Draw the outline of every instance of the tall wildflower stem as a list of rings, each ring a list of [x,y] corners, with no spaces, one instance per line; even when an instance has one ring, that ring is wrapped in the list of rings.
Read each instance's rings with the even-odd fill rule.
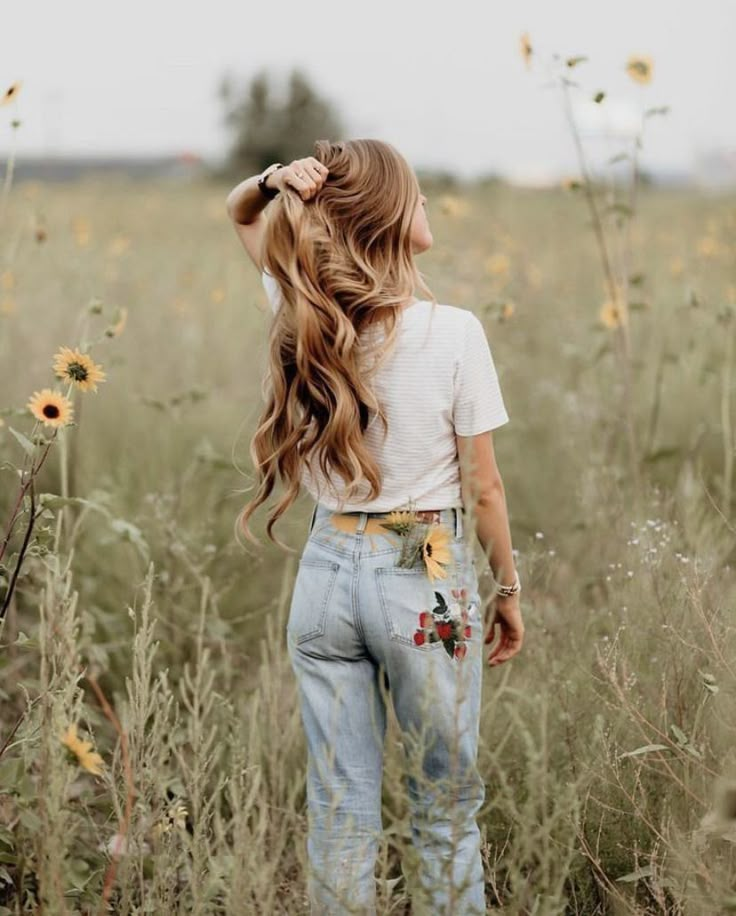
[[[65,427],[59,430],[60,466],[60,483],[61,495],[65,501],[70,496],[69,482],[69,459],[68,442],[69,428]],[[61,532],[67,524],[70,507],[65,503],[61,505],[59,513],[59,523],[56,530],[54,550],[58,552],[60,545]],[[72,395],[73,385],[70,384],[67,393],[67,398]]]
[[[16,130],[13,128],[11,145],[6,166],[5,175],[3,180],[2,191],[0,194],[0,224],[3,221],[13,177],[16,153],[15,148],[15,144]]]
[[[736,447],[732,425],[732,403],[734,344],[734,337],[736,333],[736,322],[733,314],[729,313],[726,319],[725,351],[722,375],[721,398],[721,419],[724,456],[722,495],[722,512],[729,519],[732,499],[734,464],[734,454]]]
[[[589,168],[570,100],[570,82],[564,75],[560,80],[563,91],[564,107],[575,145],[580,170],[583,178],[582,187],[591,215],[592,226],[600,254],[605,284],[611,301],[619,311],[621,319],[616,329],[615,338],[623,382],[622,411],[626,429],[629,458],[635,496],[640,503],[642,495],[642,485],[633,405],[631,371],[631,345],[629,333],[628,279],[618,280],[614,271],[602,218],[595,196]],[[632,170],[637,174],[636,158]],[[630,249],[630,235],[625,246]]]
[[[126,792],[124,812],[118,831],[119,837],[126,838],[131,820],[133,808],[133,802],[136,794],[128,744],[128,737],[99,683],[95,675],[82,670],[83,674],[92,688],[102,708],[105,715],[112,724],[119,737],[126,785]],[[121,854],[117,848],[113,854],[105,872],[101,899],[98,912],[103,913],[107,911],[115,882],[118,861]]]
[[[27,527],[14,569],[0,609],[0,621],[4,620],[13,595],[18,577],[30,540],[36,518],[35,494],[34,489],[35,479],[48,454],[56,434],[48,441],[37,465],[35,463],[35,451],[31,458],[31,467],[29,472],[26,467],[27,457],[22,470],[18,496],[10,519],[6,533],[0,546],[0,560],[2,560],[9,543],[14,528],[24,502],[26,493],[30,492],[30,509]]]

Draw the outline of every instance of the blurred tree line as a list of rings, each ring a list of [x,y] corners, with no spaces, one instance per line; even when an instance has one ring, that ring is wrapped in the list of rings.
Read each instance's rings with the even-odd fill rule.
[[[232,139],[219,175],[232,180],[238,180],[260,171],[275,161],[288,163],[294,159],[312,155],[314,141],[318,139],[343,140],[344,124],[333,103],[318,92],[301,68],[294,68],[289,75],[285,93],[281,92],[266,70],[262,70],[253,77],[247,86],[239,88],[230,76],[224,76],[219,88],[219,95],[225,108],[224,120]]]
[[[302,69],[293,68],[285,81],[285,91],[266,69],[259,71],[246,85],[238,84],[229,74],[222,78],[218,93],[224,108],[224,122],[231,137],[222,166],[208,169],[212,178],[235,182],[261,171],[273,162],[287,162],[313,154],[313,142],[318,139],[347,139],[345,124],[335,104],[316,89]],[[456,189],[461,182],[450,169],[422,167],[412,163],[419,178],[425,187],[439,192]],[[498,183],[503,179],[493,172],[480,179],[481,183]]]

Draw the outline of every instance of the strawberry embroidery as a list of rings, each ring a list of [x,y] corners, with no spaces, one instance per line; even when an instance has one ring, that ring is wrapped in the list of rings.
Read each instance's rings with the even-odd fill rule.
[[[433,592],[438,604],[430,611],[424,610],[419,613],[419,624],[414,633],[413,637],[415,644],[420,646],[441,641],[450,658],[461,659],[465,657],[467,650],[466,639],[470,638],[472,632],[467,605],[467,589],[451,589],[452,597],[458,599],[449,606],[440,592]]]

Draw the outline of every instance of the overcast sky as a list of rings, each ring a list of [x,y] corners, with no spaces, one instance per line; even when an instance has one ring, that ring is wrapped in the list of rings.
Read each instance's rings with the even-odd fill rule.
[[[0,88],[23,79],[17,110],[23,122],[17,138],[20,153],[156,153],[190,151],[214,158],[221,156],[227,140],[216,90],[225,71],[244,81],[265,65],[275,77],[300,64],[319,90],[337,105],[347,124],[346,136],[373,136],[393,142],[415,166],[442,166],[468,176],[489,170],[524,179],[575,169],[574,149],[559,91],[547,88],[550,55],[588,55],[589,61],[573,71],[585,90],[580,99],[605,89],[609,128],[624,131],[642,109],[669,104],[669,115],[648,119],[642,163],[651,168],[689,170],[698,155],[713,149],[736,151],[736,119],[731,94],[736,81],[736,3],[732,0],[617,0],[607,3],[590,0],[518,0],[492,3],[487,0],[373,0],[369,3],[219,0],[197,3],[168,0],[63,0],[4,2],[0,40]],[[654,60],[653,82],[637,86],[623,71],[629,54],[649,54]],[[586,141],[592,154],[613,154],[621,148],[615,139],[590,135]],[[12,108],[0,108],[0,159],[7,154]],[[518,50],[521,33],[528,32],[535,51],[533,67],[527,71]],[[577,112],[585,123],[586,108]]]

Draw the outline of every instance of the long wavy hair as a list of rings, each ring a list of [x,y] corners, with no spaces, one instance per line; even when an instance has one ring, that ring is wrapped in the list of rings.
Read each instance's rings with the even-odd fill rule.
[[[272,323],[262,393],[265,402],[249,450],[257,478],[258,491],[239,514],[241,528],[250,542],[259,543],[249,528],[248,518],[270,496],[279,475],[285,490],[268,517],[266,532],[272,542],[291,552],[273,533],[274,524],[299,496],[303,467],[317,467],[328,479],[342,478],[345,488],[341,503],[350,501],[367,481],[370,493],[356,501],[378,497],[382,481],[380,468],[364,442],[367,423],[379,418],[386,433],[387,419],[369,384],[373,374],[395,347],[399,309],[418,287],[430,302],[438,302],[416,266],[411,243],[411,226],[421,193],[416,175],[404,157],[391,144],[373,139],[354,139],[337,142],[315,141],[314,156],[330,170],[324,184],[308,201],[289,186],[269,204],[261,260],[280,288],[281,304]]]

